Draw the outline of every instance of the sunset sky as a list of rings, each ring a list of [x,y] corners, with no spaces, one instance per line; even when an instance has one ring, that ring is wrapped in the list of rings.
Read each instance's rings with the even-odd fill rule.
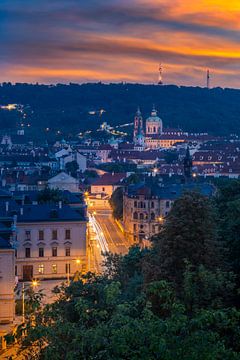
[[[212,75],[212,86],[233,87],[240,88],[240,0],[45,0],[0,0],[0,37],[1,41],[0,62],[0,81],[53,83],[84,82],[89,81],[118,82],[122,81],[152,83],[157,81],[158,64],[162,62],[164,70],[164,83],[182,85],[205,85],[206,68],[209,68]]]

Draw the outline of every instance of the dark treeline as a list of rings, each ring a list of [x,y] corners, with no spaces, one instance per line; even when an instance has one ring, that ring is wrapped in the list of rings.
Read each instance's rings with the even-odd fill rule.
[[[114,125],[132,122],[137,106],[141,107],[144,118],[148,116],[154,103],[166,126],[173,127],[180,127],[188,131],[207,131],[213,134],[219,135],[239,132],[240,90],[216,88],[208,90],[200,87],[178,87],[173,85],[165,86],[133,84],[104,84],[100,83],[92,84],[72,84],[68,85],[60,84],[53,86],[44,85],[18,84],[4,83],[0,88],[0,104],[19,103],[30,106],[26,109],[27,119],[35,129],[50,127],[53,131],[59,128],[68,134],[89,129],[96,129],[104,120]],[[20,115],[16,112],[16,116],[11,112],[2,111],[0,113],[0,129],[14,126]],[[105,112],[100,116],[99,111],[94,115],[89,114],[89,111],[98,111],[103,108]]]

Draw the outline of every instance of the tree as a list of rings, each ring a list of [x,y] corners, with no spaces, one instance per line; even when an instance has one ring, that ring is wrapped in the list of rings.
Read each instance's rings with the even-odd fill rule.
[[[124,188],[120,187],[116,189],[115,189],[110,199],[110,204],[112,208],[113,212],[113,217],[117,219],[122,219],[123,215],[123,189]]]
[[[51,202],[55,202],[62,201],[64,200],[61,192],[59,189],[55,189],[45,188],[45,189],[39,192],[38,191],[38,195],[37,199],[40,204]]]
[[[213,268],[220,262],[218,249],[219,245],[217,240],[216,225],[216,219],[214,211],[209,200],[198,193],[191,193],[186,193],[180,198],[176,200],[171,211],[166,219],[161,231],[157,236],[153,237],[153,253],[146,263],[146,276],[150,279],[166,279],[172,282],[181,288],[184,273],[186,266],[186,261],[195,266],[204,265],[209,269]]]
[[[71,174],[72,176],[76,176],[77,172],[77,170],[79,169],[79,165],[78,164],[75,160],[67,163],[66,163],[65,167],[67,172]]]
[[[172,286],[166,281],[158,281],[148,284],[146,288],[135,295],[133,299],[127,301],[121,282],[106,277],[89,274],[84,281],[73,282],[69,287],[60,289],[59,299],[54,303],[47,306],[41,315],[36,320],[36,326],[28,329],[28,335],[23,342],[23,347],[28,349],[31,355],[34,349],[38,349],[38,358],[43,359],[101,359],[152,360],[156,359],[167,360],[171,359],[184,360],[216,360],[221,359],[234,360],[239,358],[240,350],[239,334],[240,328],[239,323],[240,313],[235,309],[222,307],[217,309],[211,306],[211,301],[208,307],[202,307],[191,312],[187,311],[185,303],[179,300]],[[191,286],[196,287],[195,279]]]

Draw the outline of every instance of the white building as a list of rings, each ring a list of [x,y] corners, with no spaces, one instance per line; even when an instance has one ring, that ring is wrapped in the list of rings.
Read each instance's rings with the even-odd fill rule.
[[[86,252],[87,246],[86,233],[87,221],[83,210],[75,209],[67,205],[62,205],[60,201],[59,206],[53,204],[35,205],[23,205],[19,210],[17,225],[18,230],[17,241],[16,271],[19,278],[26,281],[35,278],[65,278],[68,274],[71,276],[77,271],[86,271]]]
[[[79,192],[79,181],[75,178],[71,176],[64,172],[61,172],[52,178],[48,180],[48,187],[51,189],[67,190],[71,192]]]

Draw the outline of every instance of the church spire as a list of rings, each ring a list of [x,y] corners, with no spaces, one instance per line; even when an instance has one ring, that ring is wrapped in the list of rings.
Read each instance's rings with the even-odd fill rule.
[[[187,147],[186,154],[184,160],[184,170],[185,182],[190,181],[192,174],[192,159],[190,153],[189,147]]]

